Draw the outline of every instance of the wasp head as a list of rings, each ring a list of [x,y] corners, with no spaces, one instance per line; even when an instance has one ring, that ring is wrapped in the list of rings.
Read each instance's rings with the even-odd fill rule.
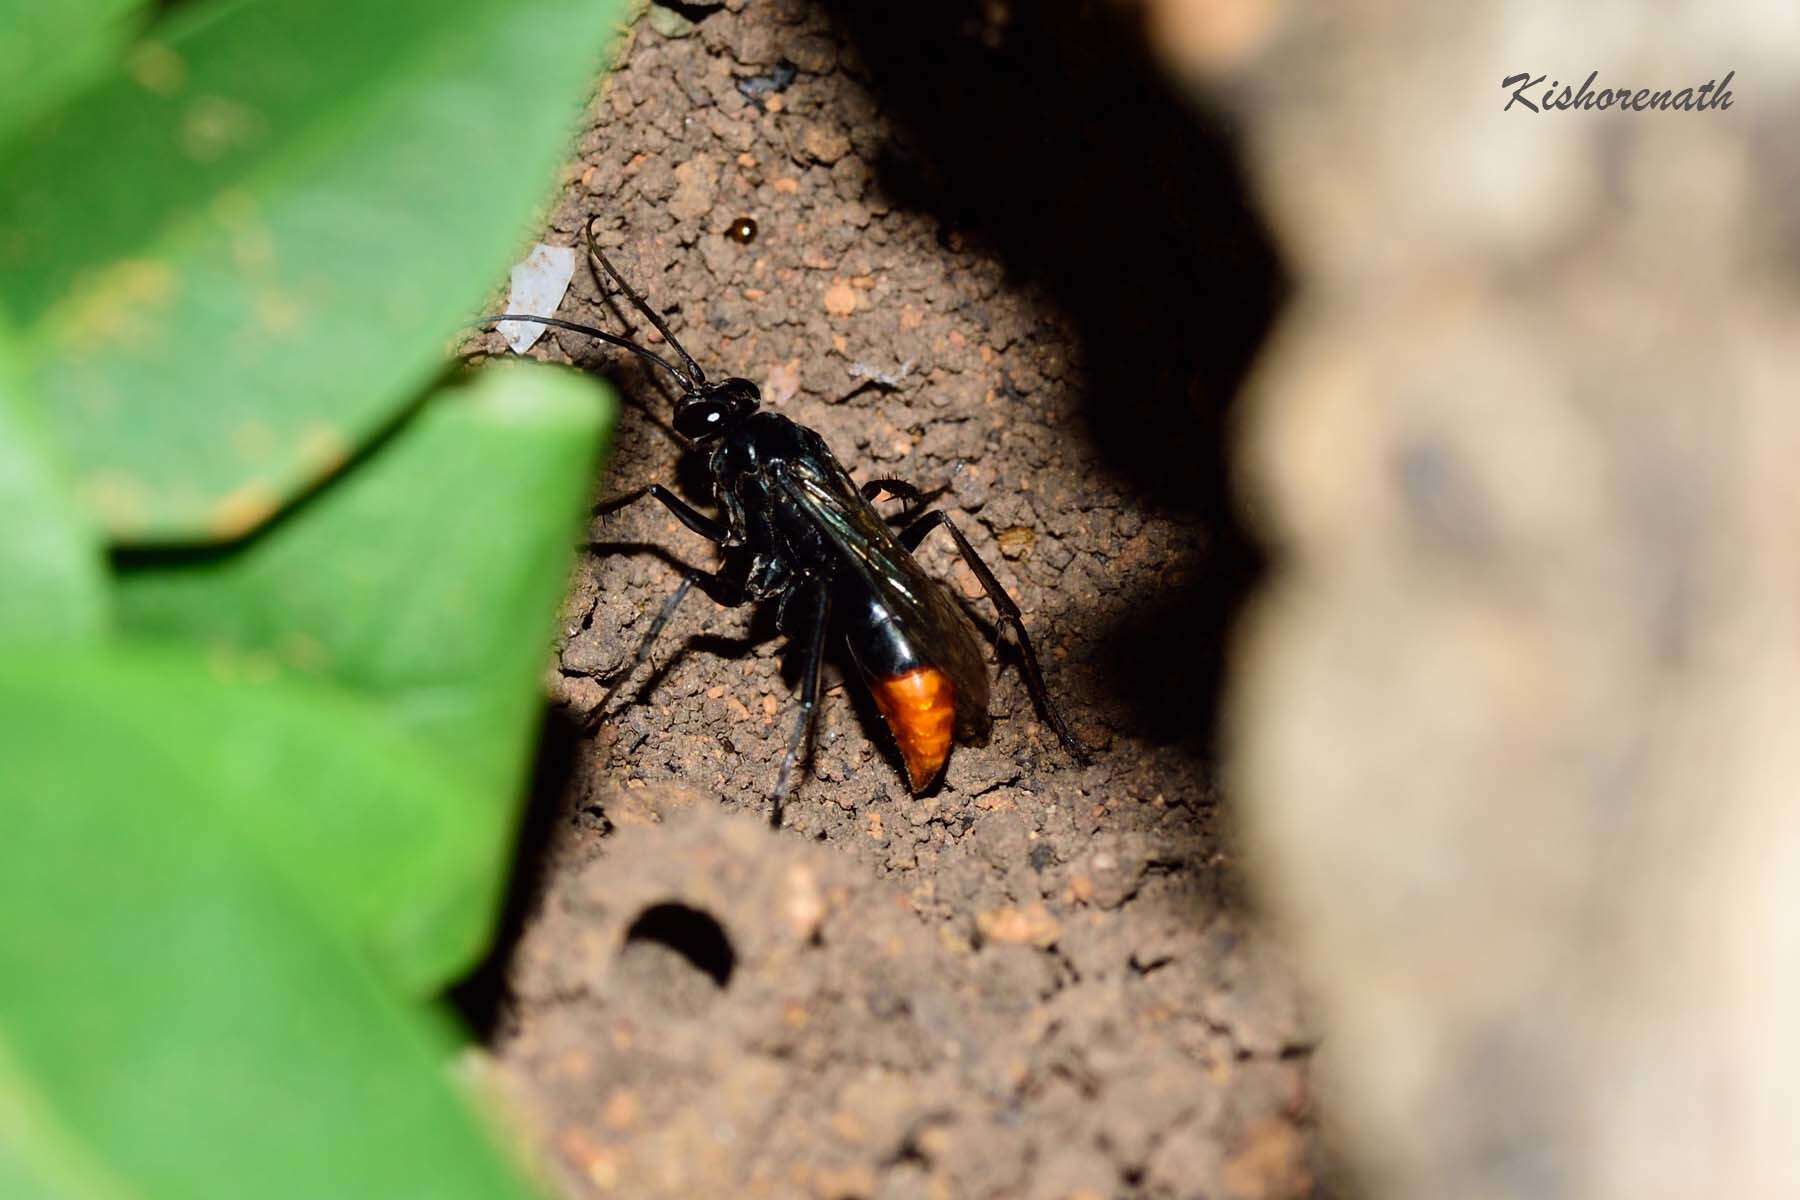
[[[760,404],[760,391],[753,382],[741,378],[729,378],[719,382],[707,384],[683,396],[673,417],[676,431],[691,441],[700,442],[718,436],[756,411]]]

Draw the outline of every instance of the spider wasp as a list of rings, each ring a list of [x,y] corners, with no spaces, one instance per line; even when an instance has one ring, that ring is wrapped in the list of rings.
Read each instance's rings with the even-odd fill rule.
[[[719,516],[708,516],[655,482],[605,503],[613,511],[649,496],[667,508],[686,528],[723,549],[724,566],[716,572],[689,570],[653,620],[628,664],[593,711],[596,717],[649,656],[655,642],[696,584],[726,607],[774,601],[777,627],[786,631],[789,612],[803,612],[806,641],[800,671],[800,707],[771,797],[771,823],[778,827],[796,761],[813,723],[828,632],[834,622],[897,747],[910,791],[920,794],[940,776],[954,741],[984,743],[989,732],[989,683],[979,635],[957,602],[912,556],[926,536],[942,528],[997,609],[1000,628],[1013,630],[1033,704],[1077,762],[1089,760],[1052,701],[1019,608],[947,514],[929,508],[931,496],[906,481],[879,477],[857,486],[818,432],[761,406],[759,387],[742,377],[711,381],[660,315],[595,246],[590,225],[583,234],[590,266],[609,279],[671,347],[680,365],[623,336],[562,319],[505,313],[483,318],[479,325],[521,320],[575,332],[632,352],[669,375],[680,389],[672,428],[690,448],[704,452]],[[874,505],[884,494],[908,506],[889,520]]]

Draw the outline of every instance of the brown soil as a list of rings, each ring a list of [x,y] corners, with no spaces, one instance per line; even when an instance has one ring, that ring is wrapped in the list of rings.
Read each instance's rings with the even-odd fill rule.
[[[1224,404],[1268,319],[1277,273],[1242,204],[1229,153],[1156,79],[1125,30],[1054,6],[1025,26],[999,8],[938,4],[834,13],[780,1],[650,12],[601,91],[543,238],[571,245],[586,215],[709,371],[758,380],[771,406],[821,431],[854,475],[950,485],[941,501],[1022,606],[1053,687],[1096,763],[1076,766],[1034,712],[1010,649],[997,655],[991,743],[957,748],[940,787],[913,798],[874,710],[842,662],[829,663],[813,758],[775,833],[765,803],[793,717],[793,675],[769,614],[721,609],[696,592],[593,738],[573,733],[689,565],[711,566],[711,549],[651,502],[600,516],[567,606],[536,818],[527,840],[512,941],[463,994],[558,1178],[573,1196],[1279,1197],[1313,1193],[1321,1166],[1308,1091],[1308,1033],[1292,977],[1244,907],[1209,763],[1222,630],[1253,569],[1228,513],[1218,436]],[[533,354],[603,370],[628,398],[605,491],[663,481],[705,506],[705,481],[661,427],[670,399],[661,380],[575,335],[550,333]],[[946,540],[935,534],[920,558],[991,625],[992,612]],[[584,268],[561,314],[647,335],[636,315],[605,305]],[[748,245],[724,236],[740,216],[758,223]]]

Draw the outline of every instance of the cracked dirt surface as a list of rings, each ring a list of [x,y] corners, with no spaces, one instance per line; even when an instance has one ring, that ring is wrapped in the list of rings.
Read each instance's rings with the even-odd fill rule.
[[[1120,464],[1094,406],[1109,388],[1173,387],[1173,407],[1208,396],[1206,355],[1175,355],[1159,374],[1121,377],[1068,280],[1018,270],[1020,243],[923,197],[957,155],[888,113],[918,100],[903,90],[910,43],[872,66],[870,20],[779,2],[650,10],[620,50],[540,237],[572,245],[584,219],[710,372],[755,379],[772,407],[819,430],[858,480],[889,475],[948,490],[940,501],[1021,605],[1053,690],[1096,761],[1076,766],[1034,712],[1010,649],[997,654],[991,743],[957,748],[939,787],[913,798],[873,708],[840,659],[828,662],[813,757],[776,833],[765,826],[766,800],[793,719],[792,676],[770,614],[718,608],[697,592],[673,620],[651,664],[621,690],[595,736],[574,733],[678,582],[683,565],[712,566],[712,550],[652,502],[597,516],[569,598],[551,686],[562,717],[548,741],[514,947],[465,996],[558,1184],[573,1196],[1050,1197],[1284,1197],[1321,1191],[1324,1168],[1308,1088],[1311,1033],[1293,977],[1244,904],[1206,737],[1218,630],[1208,578],[1240,569],[1207,503],[1169,504],[1169,478]],[[604,488],[609,495],[659,481],[706,505],[705,481],[662,428],[671,395],[633,361],[552,330],[532,354],[603,370],[629,399]],[[991,5],[945,34],[959,54],[1026,55]],[[919,556],[991,631],[993,612],[947,541],[934,534]],[[560,315],[647,334],[581,270]],[[1135,298],[1141,310],[1185,301],[1164,282]],[[726,236],[743,216],[758,226],[748,243]]]

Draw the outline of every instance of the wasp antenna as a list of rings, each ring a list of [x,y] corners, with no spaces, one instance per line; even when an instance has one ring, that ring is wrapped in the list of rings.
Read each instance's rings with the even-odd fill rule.
[[[695,382],[677,368],[653,352],[623,337],[589,326],[554,318],[523,314],[494,314],[481,317],[470,324],[477,326],[488,326],[507,321],[529,322],[579,333],[627,350],[660,367],[672,375],[688,393],[696,390]]]
[[[599,250],[592,236],[592,218],[583,227],[584,243],[591,262],[598,263],[603,270],[624,293],[638,311],[643,314],[662,335],[686,364],[694,380],[704,385],[705,379],[704,370],[685,349],[662,318],[640,293],[635,290]]]

